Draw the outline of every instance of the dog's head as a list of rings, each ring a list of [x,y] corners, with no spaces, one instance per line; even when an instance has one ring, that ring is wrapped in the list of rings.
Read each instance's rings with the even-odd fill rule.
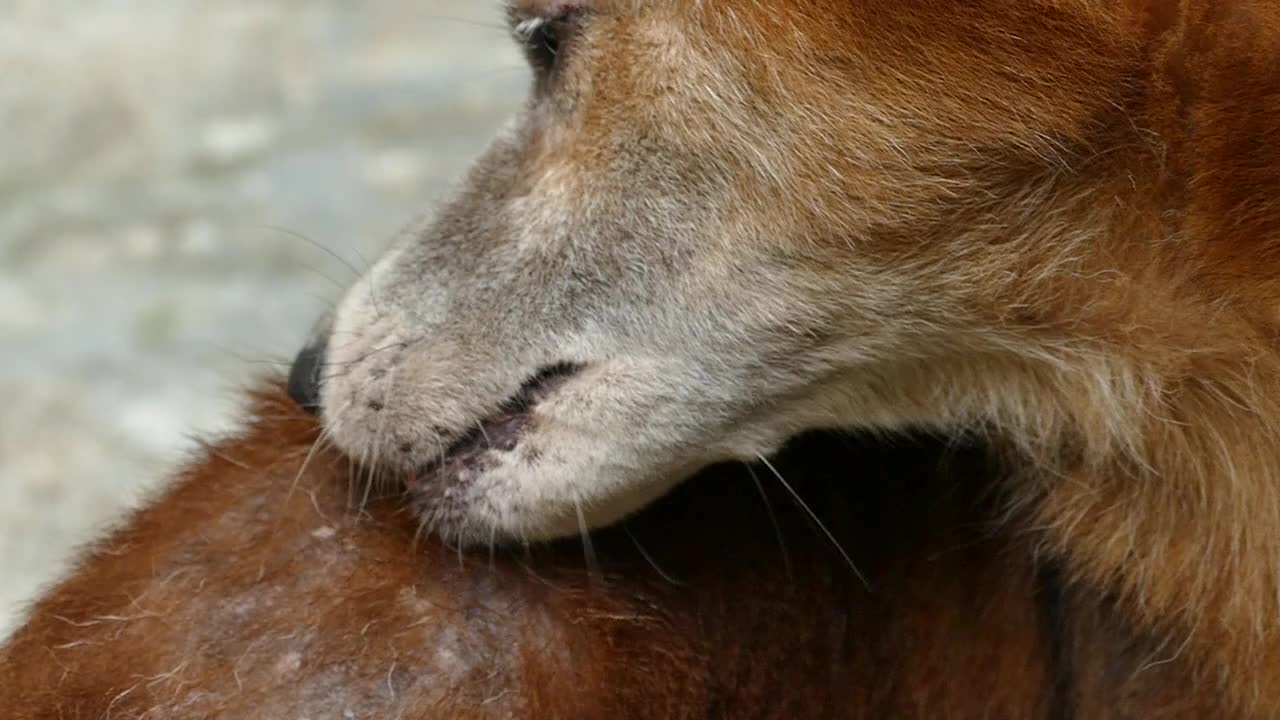
[[[464,541],[552,537],[615,521],[710,462],[765,456],[798,431],[827,426],[894,427],[955,422],[971,410],[948,395],[959,373],[1026,345],[1026,333],[1051,321],[1026,309],[1027,279],[1067,253],[1055,235],[1077,218],[1064,214],[1044,229],[1036,210],[1061,199],[1066,212],[1081,186],[1062,171],[1105,124],[1121,70],[1110,16],[1068,2],[741,2],[726,0],[514,0],[508,9],[513,36],[525,49],[534,78],[527,103],[430,223],[409,228],[341,303],[323,336],[318,403],[331,439],[356,461],[409,479],[433,528]]]

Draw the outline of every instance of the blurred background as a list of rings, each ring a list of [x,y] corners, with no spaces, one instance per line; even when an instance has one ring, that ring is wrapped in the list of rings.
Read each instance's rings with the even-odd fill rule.
[[[192,439],[233,428],[240,408],[239,391],[257,377],[282,370],[314,318],[381,251],[394,230],[432,207],[521,99],[527,73],[509,43],[497,0],[0,0],[0,273],[0,637],[15,620],[18,607],[63,567],[72,549],[108,525],[184,458]]]

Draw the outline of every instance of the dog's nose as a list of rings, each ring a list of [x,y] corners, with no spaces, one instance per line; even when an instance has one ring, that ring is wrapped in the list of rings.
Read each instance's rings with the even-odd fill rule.
[[[316,413],[320,410],[320,395],[323,373],[326,363],[330,322],[327,316],[320,320],[313,329],[306,343],[297,355],[291,367],[288,382],[288,391],[293,400],[309,412]]]

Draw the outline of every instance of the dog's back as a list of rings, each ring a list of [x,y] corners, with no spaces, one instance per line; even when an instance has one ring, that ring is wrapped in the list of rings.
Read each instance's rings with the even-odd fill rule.
[[[892,447],[822,435],[799,441],[774,464],[834,536],[830,540],[767,468],[720,467],[625,526],[596,536],[588,548],[577,542],[517,554],[457,553],[425,537],[413,553],[417,523],[399,498],[372,498],[362,512],[353,511],[347,465],[325,451],[308,458],[316,422],[274,391],[260,397],[255,424],[243,437],[209,448],[176,485],[90,554],[77,571],[36,606],[28,623],[0,654],[0,704],[8,718],[520,718],[1077,718],[1224,717],[1211,693],[1192,692],[1176,649],[1134,637],[1104,608],[1077,604],[1051,567],[1033,569],[1025,549],[983,509],[998,506],[982,454],[923,439]],[[866,578],[865,586],[839,548]]]

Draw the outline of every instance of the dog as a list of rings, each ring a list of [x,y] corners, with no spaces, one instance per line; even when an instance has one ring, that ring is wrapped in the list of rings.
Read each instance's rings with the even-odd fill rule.
[[[533,69],[528,101],[432,221],[411,227],[342,301],[298,365],[298,395],[317,407],[334,445],[381,477],[412,489],[421,522],[450,542],[483,547],[569,536],[620,522],[714,462],[766,459],[790,438],[818,428],[891,433],[917,428],[951,437],[979,437],[1003,455],[1008,511],[1021,516],[1072,584],[1117,602],[1139,630],[1167,635],[1212,685],[1225,685],[1240,707],[1280,717],[1280,282],[1271,265],[1280,244],[1280,7],[1265,0],[973,0],[805,0],[512,0],[508,20]]]

